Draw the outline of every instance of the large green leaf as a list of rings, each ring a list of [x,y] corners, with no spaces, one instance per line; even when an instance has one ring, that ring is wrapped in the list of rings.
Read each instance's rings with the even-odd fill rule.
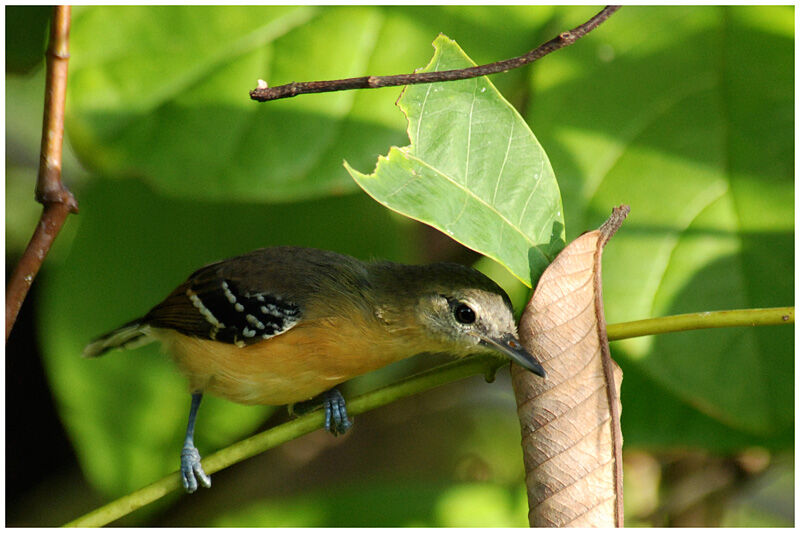
[[[604,254],[603,282],[607,318],[610,323],[692,311],[792,305],[793,297],[794,169],[793,7],[672,8],[624,7],[597,31],[574,46],[541,62],[534,78],[535,105],[531,116],[559,174],[571,235],[596,227],[616,203],[630,203],[631,215]],[[719,449],[742,446],[745,442],[786,446],[793,422],[794,347],[791,327],[708,330],[629,340],[613,344],[612,350],[639,370],[623,383],[623,417],[648,425],[628,430],[625,444],[675,445],[689,442]],[[571,13],[558,27],[568,27],[585,17],[589,9]],[[653,428],[655,412],[660,420],[674,424],[668,428]],[[648,385],[632,381],[647,378]]]
[[[155,187],[175,195],[220,199],[288,199],[325,194],[348,185],[345,173],[320,175],[315,168],[327,158],[341,159],[340,153],[329,154],[353,105],[355,91],[263,105],[249,101],[248,92],[260,77],[272,82],[361,75],[366,67],[381,23],[380,14],[371,8],[323,9],[308,6],[231,8],[223,7],[89,7],[76,11],[70,79],[69,129],[78,151],[94,169],[106,175],[132,175],[149,180]],[[391,139],[397,134],[378,119],[362,126],[374,138]],[[325,54],[315,53],[323,42]]]
[[[6,43],[13,43],[13,46],[7,46],[6,59],[6,72],[26,73],[43,62],[46,47],[47,31],[53,8],[49,6],[6,6],[5,11]]]
[[[72,32],[67,130],[80,156],[95,173],[106,177],[133,176],[147,180],[153,187],[170,195],[219,200],[292,200],[357,189],[341,165],[342,158],[366,167],[389,144],[402,142],[403,119],[391,107],[401,89],[328,93],[261,104],[250,101],[248,94],[260,77],[273,85],[298,81],[408,72],[428,55],[427,43],[436,32],[449,29],[468,38],[486,59],[525,51],[530,33],[550,10],[513,7],[492,10],[427,7],[406,10],[374,7],[268,6],[229,7],[195,6],[95,6],[75,8]],[[498,17],[508,22],[507,32],[499,32],[490,22]]]
[[[408,132],[411,144],[404,148],[391,147],[387,157],[381,157],[373,174],[364,175],[346,164],[346,168],[365,191],[387,207],[437,228],[463,244],[499,261],[529,287],[563,245],[563,219],[558,185],[546,154],[519,114],[485,77],[453,82],[408,86],[398,103],[408,119]],[[475,65],[452,40],[440,34],[434,43],[435,54],[423,72],[458,69]]]

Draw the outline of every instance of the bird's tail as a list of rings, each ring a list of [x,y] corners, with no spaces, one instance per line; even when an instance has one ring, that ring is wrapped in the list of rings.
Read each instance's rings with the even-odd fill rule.
[[[136,319],[94,340],[84,348],[83,357],[90,358],[98,357],[113,349],[128,349],[137,347],[151,342],[155,340],[149,334],[149,325],[143,324],[141,319]]]

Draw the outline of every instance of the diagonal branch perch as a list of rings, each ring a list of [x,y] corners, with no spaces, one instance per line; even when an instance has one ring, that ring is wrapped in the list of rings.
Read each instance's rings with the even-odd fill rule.
[[[25,251],[9,281],[6,293],[6,341],[9,336],[26,295],[50,248],[69,214],[78,212],[77,201],[61,182],[61,171],[65,104],[69,51],[68,41],[70,25],[70,6],[55,6],[51,23],[49,45],[46,53],[47,65],[44,114],[40,161],[36,190],[36,200],[44,205],[40,221]]]
[[[251,99],[262,102],[292,97],[300,94],[329,92],[355,89],[376,88],[466,79],[503,72],[529,64],[552,52],[572,44],[602,23],[621,6],[606,6],[603,10],[583,24],[561,34],[524,55],[490,64],[455,70],[386,76],[368,76],[335,80],[307,82],[296,82],[274,87],[267,87],[261,84],[250,92]]]

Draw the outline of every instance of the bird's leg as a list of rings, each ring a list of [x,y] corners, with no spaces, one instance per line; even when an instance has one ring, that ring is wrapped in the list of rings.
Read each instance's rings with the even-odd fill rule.
[[[345,401],[341,393],[335,388],[323,393],[323,405],[325,412],[325,429],[335,436],[343,434],[352,426],[352,422],[348,418],[346,408]]]
[[[201,457],[193,442],[194,428],[196,418],[198,410],[202,397],[202,393],[192,393],[192,400],[184,445],[181,454],[181,473],[183,486],[188,493],[194,493],[198,487],[198,480],[204,487],[209,488],[211,485],[210,477],[205,473],[201,465]]]
[[[308,413],[320,407],[324,408],[325,412],[325,429],[335,436],[343,434],[352,426],[352,422],[348,418],[346,410],[345,400],[338,389],[334,388],[318,396],[306,401],[296,403],[289,406],[289,414],[299,416]]]
[[[307,400],[290,404],[287,407],[289,414],[292,417],[305,415],[317,409],[322,407],[322,395],[320,395]]]

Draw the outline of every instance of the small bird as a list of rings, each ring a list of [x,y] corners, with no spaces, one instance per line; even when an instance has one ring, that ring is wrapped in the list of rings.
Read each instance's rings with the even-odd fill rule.
[[[420,353],[446,353],[457,357],[495,351],[544,378],[543,368],[518,340],[510,299],[498,285],[476,270],[459,264],[441,263],[417,266],[385,262],[364,262],[345,255],[317,249],[287,246],[262,249],[201,267],[146,314],[94,340],[84,349],[84,357],[97,357],[114,348],[133,348],[158,340],[188,379],[192,400],[181,460],[182,481],[187,492],[195,492],[199,483],[210,488],[210,477],[203,471],[200,454],[194,444],[194,424],[204,392],[243,404],[285,405],[321,396],[326,415],[325,428],[334,435],[345,433],[352,424],[347,415],[345,401],[335,386],[349,379]]]

